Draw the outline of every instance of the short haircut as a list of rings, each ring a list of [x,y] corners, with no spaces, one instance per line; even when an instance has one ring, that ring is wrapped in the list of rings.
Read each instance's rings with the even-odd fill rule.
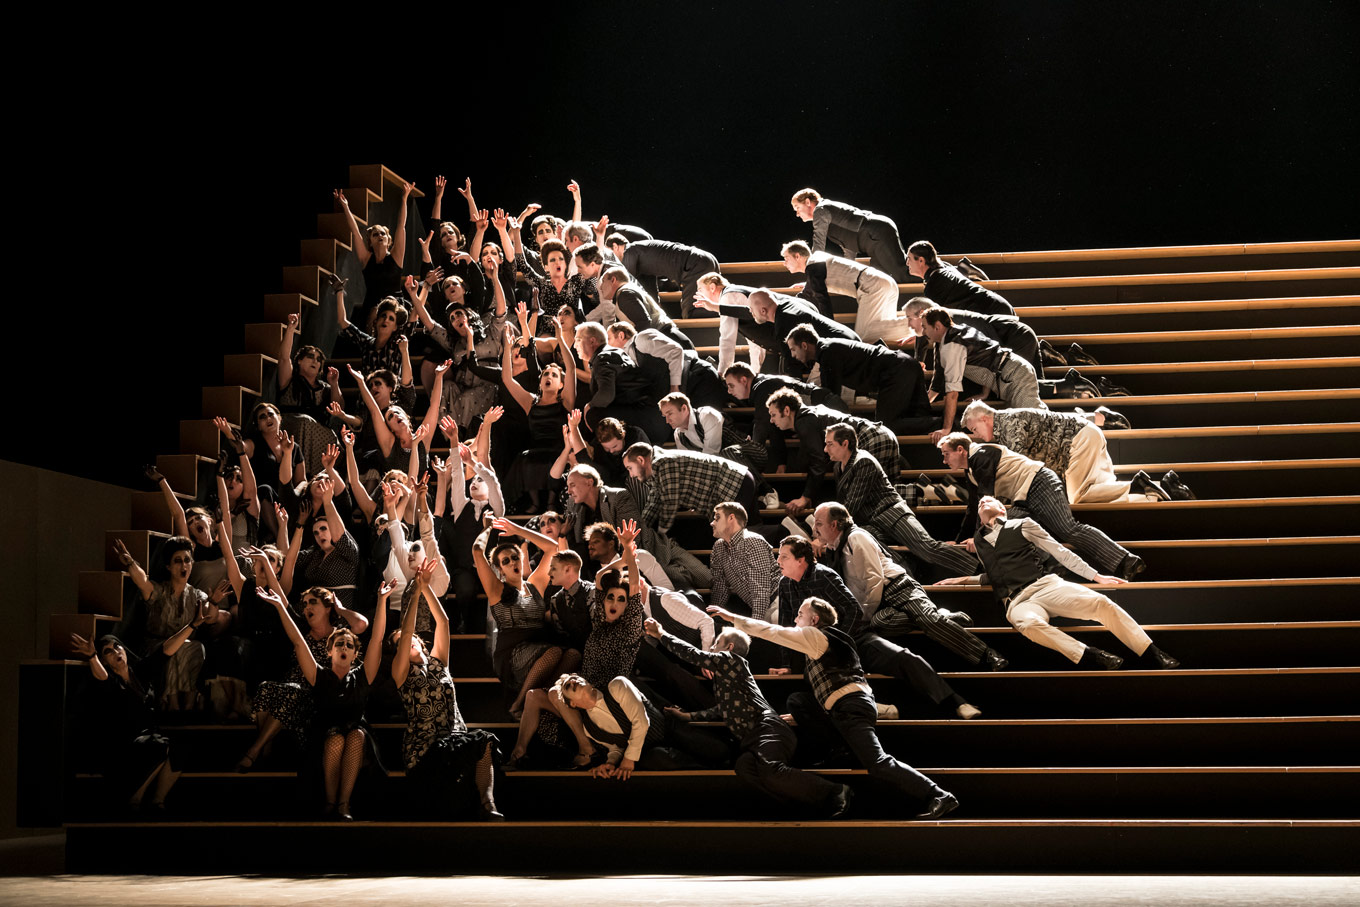
[[[531,232],[536,233],[539,226],[546,223],[555,229],[558,225],[562,223],[557,217],[549,214],[543,214],[537,216],[530,222]]]
[[[626,449],[623,456],[624,460],[645,458],[649,460],[654,459],[655,453],[652,445],[647,442],[637,442]]]
[[[726,369],[723,373],[724,378],[735,376],[744,378],[749,381],[754,381],[756,373],[749,364],[742,362],[735,362]]]
[[[294,362],[310,356],[316,358],[323,370],[327,359],[325,353],[318,347],[310,344],[299,347],[294,354]]]
[[[796,414],[801,411],[803,404],[801,397],[794,389],[785,387],[770,395],[767,402],[767,406],[772,407],[777,411],[791,410]]]
[[[618,245],[622,245],[626,246],[630,244],[629,240],[624,234],[616,232],[608,235],[606,239],[606,245],[611,246]]]
[[[792,202],[801,202],[809,200],[819,203],[823,199],[817,190],[810,188],[804,188],[795,193],[792,198]]]
[[[936,325],[942,325],[947,329],[953,326],[952,319],[947,309],[937,306],[935,306],[925,311],[922,317],[927,324]]]
[[[911,244],[908,249],[908,254],[923,259],[932,267],[938,267],[940,263],[936,249],[930,241],[920,240]]]
[[[697,283],[701,285],[715,287],[723,289],[729,286],[729,281],[718,272],[709,272],[699,277]]]
[[[181,552],[188,552],[192,557],[196,544],[186,536],[175,536],[168,539],[162,544],[158,553],[158,575],[168,576],[169,565],[174,556]]]
[[[366,386],[376,380],[381,382],[389,387],[390,389],[395,390],[397,383],[396,375],[389,369],[385,368],[381,368],[369,373],[365,380]]]
[[[569,237],[581,240],[584,243],[590,243],[592,235],[592,229],[590,225],[581,221],[571,221],[566,224],[564,231],[564,237]]]
[[[583,565],[584,561],[580,554],[570,549],[557,551],[553,556],[553,560],[573,568],[579,572]]]
[[[658,401],[658,406],[668,404],[678,409],[685,408],[694,409],[688,396],[681,392],[676,391],[668,393]]]
[[[941,439],[937,446],[941,448],[946,447],[953,449],[971,449],[974,440],[967,434],[963,432],[952,432]]]
[[[340,627],[333,630],[329,635],[326,641],[325,647],[328,652],[339,640],[347,638],[351,640],[357,653],[362,651],[358,637],[349,627]]]
[[[629,340],[636,336],[637,331],[634,325],[626,321],[617,321],[608,328],[609,333],[617,333]]]
[[[540,244],[539,249],[540,261],[546,263],[551,253],[556,252],[562,254],[564,262],[568,261],[571,257],[565,245],[562,241],[555,239],[549,239]]]
[[[811,254],[811,248],[807,243],[801,240],[796,240],[784,244],[781,248],[781,257],[787,255],[791,254],[806,258],[810,258]]]
[[[725,650],[744,658],[749,652],[750,646],[750,638],[748,634],[733,627],[724,628],[715,638],[713,644],[715,652]]]
[[[331,589],[321,586],[311,586],[301,593],[300,600],[310,596],[315,596],[325,606],[333,612],[339,604],[338,598]]]
[[[740,526],[744,528],[748,525],[749,517],[745,507],[741,503],[730,501],[725,501],[715,505],[714,510],[725,516],[731,516],[736,518]]]
[[[588,264],[602,264],[604,260],[599,246],[593,242],[587,241],[577,248],[574,254],[578,258]]]
[[[814,596],[804,600],[803,604],[809,607],[818,618],[818,626],[831,627],[836,625],[838,621],[838,616],[833,606],[824,599]]]
[[[500,572],[500,559],[502,554],[508,551],[514,553],[517,559],[522,556],[518,545],[512,542],[500,542],[492,551],[490,562],[494,571],[499,574]]]
[[[398,327],[404,325],[408,318],[407,308],[395,297],[389,296],[383,298],[377,305],[374,316],[375,320],[390,312],[394,315]]]
[[[800,535],[792,535],[784,538],[780,543],[780,547],[788,547],[792,556],[798,559],[804,560],[810,569],[816,562],[816,553],[810,540]]]
[[[576,332],[578,340],[588,338],[595,342],[597,348],[601,348],[607,345],[607,337],[604,326],[598,322],[588,321],[577,325]]]
[[[627,596],[632,596],[632,587],[622,570],[612,569],[601,573],[596,579],[596,588],[599,592],[601,604],[609,589],[622,588]]]
[[[603,485],[601,474],[592,465],[586,464],[579,464],[567,472],[567,477],[576,476],[585,478],[591,481],[595,486],[599,487]]]
[[[915,317],[932,308],[936,307],[936,303],[927,297],[923,296],[919,296],[906,303],[902,310],[907,316]]]
[[[600,420],[594,430],[596,440],[602,442],[612,440],[625,441],[625,431],[623,423],[613,417],[605,417]]]
[[[966,426],[973,420],[981,418],[994,418],[996,414],[996,410],[982,400],[974,400],[964,409],[961,418],[962,423]]]
[[[785,341],[797,344],[810,344],[816,346],[821,339],[817,332],[811,325],[805,323],[795,326],[788,334]]]
[[[631,275],[625,268],[619,265],[612,265],[601,272],[601,279],[609,278],[621,284],[625,284],[631,281]]]
[[[584,533],[586,540],[597,534],[601,534],[606,541],[610,542],[617,547],[621,547],[618,532],[612,524],[606,521],[599,521],[589,525],[586,529]]]
[[[848,444],[850,453],[854,454],[859,450],[857,432],[854,427],[844,422],[837,422],[825,429],[832,437],[833,441],[839,444]]]
[[[820,505],[825,511],[828,518],[836,523],[842,533],[848,533],[856,527],[848,509],[838,502],[827,502]]]

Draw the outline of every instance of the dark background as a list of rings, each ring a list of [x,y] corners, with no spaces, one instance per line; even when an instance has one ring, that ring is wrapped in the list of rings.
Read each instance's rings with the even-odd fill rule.
[[[10,221],[10,317],[19,359],[1,457],[140,488],[140,465],[176,448],[178,419],[197,415],[200,386],[221,383],[221,353],[240,351],[242,324],[259,319],[262,294],[278,290],[280,267],[291,264],[352,163],[385,163],[429,193],[420,208],[427,219],[435,173],[450,177],[445,212],[463,220],[466,207],[452,185],[471,175],[479,205],[517,210],[532,199],[559,216],[570,214],[569,178],[582,183],[586,216],[644,225],[657,236],[705,247],[724,261],[775,258],[782,241],[811,234],[789,211],[789,196],[804,185],[895,218],[906,242],[928,237],[944,252],[1354,238],[1360,235],[1360,8],[1349,2],[1115,4],[679,4],[665,11],[621,3],[561,5],[546,13],[514,6],[460,7],[461,25],[402,24],[392,9],[335,31],[284,34],[267,22],[235,35],[229,23],[190,28],[174,40],[107,49],[99,40],[63,63],[63,91],[19,93],[11,99],[20,155],[9,182],[39,216]],[[58,250],[53,273],[33,263],[38,246]]]

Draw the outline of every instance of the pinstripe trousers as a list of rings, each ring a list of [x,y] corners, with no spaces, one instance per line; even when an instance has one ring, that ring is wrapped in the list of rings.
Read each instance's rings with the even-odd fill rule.
[[[1044,466],[1034,476],[1023,502],[1016,502],[1059,542],[1070,543],[1077,554],[1102,573],[1114,574],[1129,552],[1098,529],[1075,519],[1068,501],[1065,486],[1051,470]]]
[[[962,546],[948,545],[932,537],[926,530],[906,503],[901,501],[882,510],[867,522],[866,528],[886,544],[899,544],[907,547],[912,555],[922,561],[938,566],[950,576],[967,576],[979,572],[979,565],[975,556]]]
[[[881,604],[871,617],[870,625],[876,632],[889,637],[900,635],[919,629],[928,638],[973,664],[977,664],[989,649],[983,641],[954,622],[941,616],[937,607],[928,597],[922,588],[905,575],[901,575],[884,590]]]

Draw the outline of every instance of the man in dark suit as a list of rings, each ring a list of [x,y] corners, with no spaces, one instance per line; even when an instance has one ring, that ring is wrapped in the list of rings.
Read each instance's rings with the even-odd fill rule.
[[[682,296],[679,312],[681,317],[692,317],[698,279],[705,274],[719,270],[719,263],[712,254],[696,247],[656,239],[631,242],[623,234],[611,233],[605,242],[628,272],[652,293],[653,298],[659,298],[658,279],[663,278],[673,281],[681,286]]]
[[[593,430],[603,418],[610,417],[639,427],[656,443],[665,443],[672,433],[657,409],[658,396],[651,376],[641,368],[622,350],[608,346],[605,328],[596,322],[586,322],[577,327],[575,348],[591,371],[591,398],[582,411],[587,423]]]
[[[801,221],[813,223],[812,251],[827,251],[851,259],[866,255],[871,266],[890,275],[899,283],[907,282],[908,270],[897,225],[889,218],[839,202],[823,198],[817,190],[806,187],[795,194],[790,200],[795,214]]]
[[[908,354],[891,350],[881,345],[823,337],[809,325],[800,325],[789,332],[786,338],[791,354],[809,368],[815,363],[820,366],[820,384],[828,390],[836,392],[852,387],[857,394],[875,396],[875,418],[897,434],[914,434],[930,430],[937,422],[926,396],[926,382],[920,364]]]

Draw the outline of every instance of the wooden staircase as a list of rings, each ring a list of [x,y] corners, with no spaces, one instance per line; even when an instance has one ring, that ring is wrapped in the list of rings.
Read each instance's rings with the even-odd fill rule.
[[[598,782],[572,772],[516,772],[497,782],[497,799],[512,821],[500,826],[430,821],[409,809],[418,798],[398,771],[357,810],[368,820],[348,826],[299,820],[298,785],[285,757],[246,776],[230,767],[254,735],[253,725],[193,724],[172,729],[187,769],[174,794],[179,822],[112,821],[92,808],[101,782],[91,754],[77,746],[70,706],[89,679],[83,660],[69,660],[68,635],[105,633],[124,617],[124,597],[137,594],[113,556],[81,574],[75,610],[52,618],[50,658],[21,668],[20,822],[29,825],[66,824],[70,871],[221,871],[212,854],[227,843],[234,871],[577,871],[589,854],[611,853],[610,871],[815,871],[850,865],[862,870],[1339,871],[1351,867],[1360,837],[1360,542],[1355,525],[1360,485],[1360,240],[1038,252],[968,253],[1036,331],[1060,348],[1078,342],[1103,364],[1081,371],[1109,377],[1138,396],[1055,402],[1055,408],[1109,406],[1129,416],[1135,428],[1106,436],[1120,472],[1177,470],[1199,495],[1198,501],[1075,506],[1075,512],[1148,560],[1147,579],[1110,591],[1184,667],[1178,670],[1082,671],[1018,636],[986,588],[931,587],[936,603],[972,614],[979,632],[1013,664],[1005,673],[977,673],[919,635],[909,640],[985,717],[971,722],[942,717],[889,677],[870,678],[879,699],[899,705],[902,718],[879,723],[884,745],[959,794],[964,807],[941,823],[901,822],[904,806],[857,769],[824,769],[857,790],[853,819],[832,823],[803,821],[755,800],[729,771],[642,773],[626,784]],[[224,357],[222,385],[203,388],[202,409],[180,422],[180,449],[156,461],[186,505],[209,496],[220,445],[214,415],[239,425],[260,400],[272,400],[283,319],[301,314],[300,341],[331,349],[336,331],[327,275],[359,277],[344,217],[326,212],[263,304],[263,321],[245,325],[242,352]],[[480,635],[455,636],[452,657],[462,710],[470,724],[513,735]],[[351,167],[347,195],[360,226],[394,217],[402,179],[386,167]],[[134,495],[131,529],[112,532],[143,565],[170,530],[169,514],[158,491]],[[905,481],[948,474],[925,436],[902,436]],[[782,286],[790,279],[778,262],[738,262],[722,268],[736,282]],[[675,536],[704,560],[712,547],[705,515],[678,519]],[[932,534],[952,538],[963,508],[925,505],[917,511]],[[389,766],[399,765],[401,722],[391,716],[374,727]],[[680,321],[700,349],[716,350],[717,318]],[[776,707],[804,681],[795,675],[759,678]],[[793,497],[805,474],[768,476],[783,497]],[[1078,627],[1078,637],[1121,651],[1101,627]],[[853,321],[847,300],[839,300],[838,320]]]

